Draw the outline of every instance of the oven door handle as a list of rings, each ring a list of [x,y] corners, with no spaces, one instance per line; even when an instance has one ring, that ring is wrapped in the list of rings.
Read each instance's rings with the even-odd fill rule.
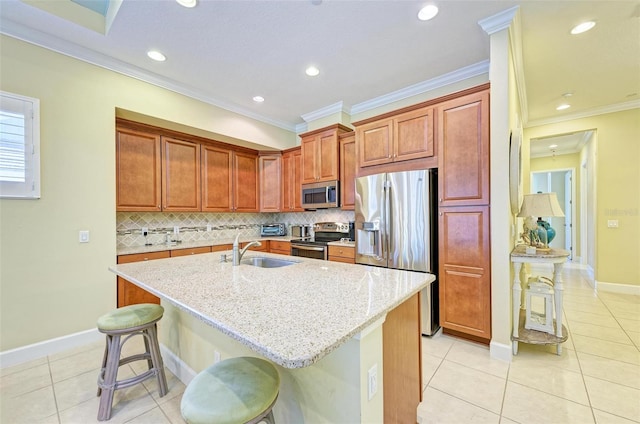
[[[314,251],[324,252],[325,248],[323,247],[317,247],[302,245],[292,244],[291,246],[292,248],[296,248],[301,250]]]

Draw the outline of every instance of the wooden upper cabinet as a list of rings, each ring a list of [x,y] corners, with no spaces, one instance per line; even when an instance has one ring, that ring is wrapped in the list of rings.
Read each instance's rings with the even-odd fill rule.
[[[301,191],[302,165],[301,148],[299,147],[294,149],[290,149],[284,152],[282,156],[282,183],[281,200],[282,202],[281,211],[304,211],[301,205]]]
[[[202,170],[202,211],[217,212],[227,212],[232,210],[233,204],[232,191],[233,185],[232,170],[233,162],[232,164],[233,151],[231,150],[206,145],[202,145],[202,162],[201,166]]]
[[[471,94],[442,103],[437,109],[438,123],[439,200],[441,206],[489,205],[489,91],[484,91]]]
[[[160,136],[153,134],[117,127],[116,135],[116,211],[161,211],[161,151]]]
[[[162,209],[166,211],[201,211],[200,160],[200,145],[195,143],[162,136],[162,169],[163,173],[162,184]]]
[[[432,107],[425,107],[409,111],[357,126],[356,131],[356,136],[358,144],[358,161],[360,167],[365,167],[434,156],[434,112]]]
[[[339,146],[338,135],[352,130],[342,125],[337,124],[332,126],[300,135],[301,139],[302,165],[302,184],[325,181],[338,180],[340,176],[339,173]]]
[[[355,184],[356,162],[355,133],[351,132],[352,133],[346,133],[340,136],[340,184],[341,208],[344,210],[354,210],[355,206]]]
[[[282,174],[281,170],[282,162],[282,156],[279,152],[272,154],[268,154],[260,155],[259,160],[260,194],[260,212],[281,212],[281,197]]]
[[[440,323],[442,327],[489,341],[491,337],[491,312],[490,241],[489,206],[464,206],[460,207],[439,207],[439,285]]]
[[[233,211],[238,212],[259,212],[259,190],[258,167],[258,155],[254,154],[235,151],[233,157],[233,202],[234,204]]]
[[[202,178],[203,182],[202,197],[202,210],[212,212],[259,212],[258,175],[258,154],[235,151],[228,149],[202,144]]]

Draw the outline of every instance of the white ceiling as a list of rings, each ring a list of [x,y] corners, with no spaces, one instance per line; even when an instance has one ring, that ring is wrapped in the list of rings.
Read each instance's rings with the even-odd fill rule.
[[[0,0],[0,32],[62,52],[291,130],[304,123],[304,118],[324,108],[341,106],[346,113],[361,112],[395,98],[402,92],[426,90],[455,79],[488,73],[489,37],[477,22],[516,5],[520,6],[521,40],[528,115],[523,118],[531,124],[588,114],[640,106],[640,1],[483,1],[433,0],[440,7],[440,14],[430,22],[417,21],[416,14],[428,1],[303,0],[297,1],[226,1],[200,0],[194,9],[183,8],[174,1],[123,1],[106,34],[92,30],[18,0]],[[598,22],[593,31],[577,36],[568,35],[570,28],[586,18]],[[146,51],[151,48],[160,49],[167,57],[167,62],[157,63],[147,58]],[[571,108],[561,113],[555,110],[565,92],[572,92]],[[310,64],[316,65],[322,73],[314,78],[306,76],[303,70]],[[251,100],[256,94],[265,97],[265,103],[257,104]]]

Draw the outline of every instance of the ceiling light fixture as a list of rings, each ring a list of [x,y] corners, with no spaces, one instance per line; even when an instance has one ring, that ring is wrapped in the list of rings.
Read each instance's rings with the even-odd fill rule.
[[[161,62],[166,60],[166,56],[160,52],[156,50],[151,50],[147,52],[148,57],[156,61],[157,61]]]
[[[253,99],[254,102],[260,103],[264,102],[265,99],[261,96],[254,96]]]
[[[557,148],[558,146],[557,144],[553,144],[549,146],[549,149],[553,150]]]
[[[176,0],[178,4],[179,4],[184,7],[188,8],[192,8],[196,6],[197,4],[197,0]]]
[[[572,35],[575,35],[583,33],[588,31],[593,28],[596,24],[594,21],[589,21],[578,24],[574,27],[570,31]]]
[[[556,110],[559,111],[565,110],[571,107],[571,105],[567,103],[563,103],[556,107]]]
[[[320,72],[318,68],[314,66],[309,66],[305,71],[308,76],[317,76]]]
[[[435,17],[438,13],[438,7],[434,5],[427,5],[420,10],[418,14],[418,19],[423,21],[427,21]]]

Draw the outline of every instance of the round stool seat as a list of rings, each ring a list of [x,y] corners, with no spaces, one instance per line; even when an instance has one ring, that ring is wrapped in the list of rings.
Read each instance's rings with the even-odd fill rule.
[[[270,410],[278,395],[280,381],[278,373],[275,367],[267,361],[252,357],[240,357],[225,360],[211,366],[200,373],[193,379],[184,392],[181,403],[181,414],[188,424],[203,424],[207,423],[232,424],[248,422]]]
[[[116,309],[101,316],[97,321],[97,327],[100,332],[110,331],[114,331],[137,327],[150,323],[159,319],[163,316],[164,309],[161,305],[153,304],[135,304]]]

